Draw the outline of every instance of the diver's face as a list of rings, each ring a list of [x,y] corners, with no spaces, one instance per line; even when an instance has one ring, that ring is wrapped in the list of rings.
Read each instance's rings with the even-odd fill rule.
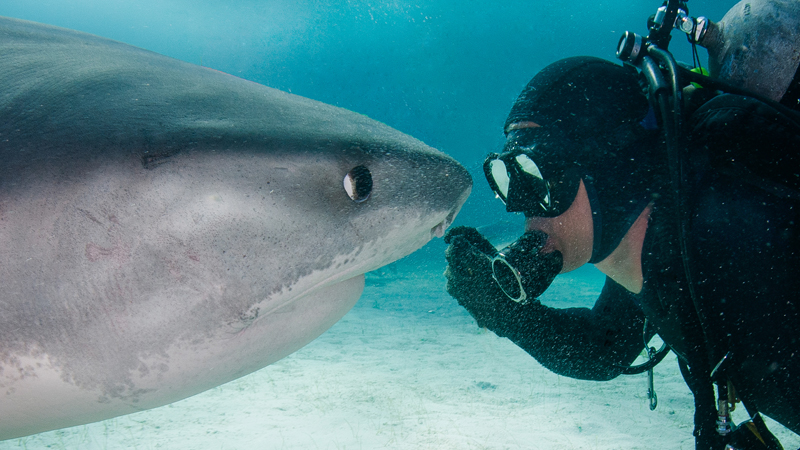
[[[548,234],[548,239],[541,252],[548,253],[556,250],[561,252],[563,256],[563,267],[561,273],[569,272],[587,263],[591,258],[593,246],[593,225],[591,208],[585,186],[581,179],[576,197],[569,208],[559,216],[553,217],[526,217],[526,231],[538,230]]]

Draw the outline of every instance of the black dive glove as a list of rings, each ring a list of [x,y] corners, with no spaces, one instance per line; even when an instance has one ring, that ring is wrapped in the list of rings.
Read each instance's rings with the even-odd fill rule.
[[[520,312],[526,302],[530,302],[543,293],[560,271],[563,263],[560,251],[542,255],[539,252],[546,242],[547,234],[539,231],[527,232],[516,241],[499,252],[474,228],[461,226],[450,229],[443,239],[449,245],[445,254],[448,261],[448,267],[445,273],[447,280],[447,290],[475,319],[479,326],[494,330]],[[493,262],[496,269],[493,275]],[[503,290],[498,283],[503,283]]]

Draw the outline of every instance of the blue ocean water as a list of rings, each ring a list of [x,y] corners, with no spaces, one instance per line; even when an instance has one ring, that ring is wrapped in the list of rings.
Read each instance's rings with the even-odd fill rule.
[[[0,14],[80,30],[127,43],[193,63],[203,65],[275,88],[359,112],[409,134],[457,158],[475,174],[475,192],[459,217],[461,223],[482,223],[504,211],[492,198],[478,169],[485,155],[502,144],[502,123],[513,101],[527,81],[544,66],[566,56],[589,55],[613,59],[618,39],[625,30],[646,34],[646,19],[661,3],[657,1],[582,1],[554,2],[514,0],[501,2],[433,0],[427,2],[302,0],[298,1],[128,0],[30,0],[0,2]],[[692,13],[719,19],[735,1],[691,0],[689,4]],[[675,36],[671,47],[679,60],[690,61],[690,47],[682,36]]]
[[[627,30],[645,33],[645,22],[661,1],[521,1],[489,2],[438,0],[412,3],[398,1],[220,0],[38,0],[0,1],[0,15],[36,21],[100,35],[310,98],[362,113],[418,138],[456,158],[474,174],[474,191],[455,223],[483,227],[496,242],[509,240],[522,225],[521,217],[508,215],[487,187],[480,169],[485,154],[501,147],[503,120],[520,90],[537,71],[563,56],[590,55],[612,59],[620,35]],[[465,333],[465,340],[477,331],[467,315],[443,292],[444,244],[437,239],[416,254],[367,276],[368,290],[350,317],[299,357],[280,366],[287,370],[297,361],[312,360],[324,352],[336,353],[342,336],[364,327],[354,319],[407,323],[430,333]],[[586,268],[560,280],[544,301],[561,306],[590,306],[603,278],[595,271]],[[124,444],[106,434],[106,443],[98,441],[93,428],[84,439],[61,435],[0,443],[0,448],[124,448]],[[734,1],[690,0],[691,13],[719,19]],[[468,382],[470,391],[484,395],[505,390],[512,381],[498,381],[489,372]],[[401,442],[420,442],[416,448],[459,448],[406,436],[393,441],[387,438],[385,448],[413,448]],[[319,448],[371,448],[366,441],[329,441],[322,434],[314,444]],[[514,446],[495,436],[483,443],[460,448],[529,448],[522,444]],[[690,46],[678,35],[671,46],[679,60],[690,61]],[[157,425],[149,424],[150,441],[136,441],[139,448],[160,448]],[[690,417],[685,391],[668,416]],[[651,448],[647,443],[613,446],[613,439],[594,448]],[[520,352],[513,357],[522,368],[530,358]],[[136,430],[105,424],[112,434]],[[238,448],[233,446],[204,447],[201,441],[183,448]],[[286,444],[273,446],[261,443],[259,448],[303,448]],[[424,351],[445,352],[446,346],[424,350],[426,344],[417,343]],[[690,423],[682,423],[675,428],[690,433]],[[689,435],[674,440],[690,447]],[[581,415],[567,406],[562,414]],[[591,427],[577,426],[576,436]],[[561,444],[536,448],[569,448]],[[414,294],[414,289],[425,289],[425,294]],[[504,346],[498,352],[513,351]]]

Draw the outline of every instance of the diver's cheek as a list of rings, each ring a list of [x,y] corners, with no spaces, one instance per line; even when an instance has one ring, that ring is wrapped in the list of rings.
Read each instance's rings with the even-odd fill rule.
[[[585,186],[581,180],[577,195],[570,207],[561,215],[549,218],[545,217],[526,217],[526,231],[538,230],[548,234],[548,239],[542,252],[560,251],[563,256],[563,264],[562,273],[574,270],[588,262],[591,257],[593,242],[593,226],[591,208]]]

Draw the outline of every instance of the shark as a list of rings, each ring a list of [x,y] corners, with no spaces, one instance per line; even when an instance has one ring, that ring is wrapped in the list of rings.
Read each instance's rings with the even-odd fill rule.
[[[456,160],[414,138],[363,115],[271,88],[224,73],[81,32],[10,18],[0,18],[0,407],[0,440],[102,420],[171,403],[256,371],[306,345],[338,321],[358,301],[364,287],[364,274],[411,254],[449,227],[471,191],[471,176]]]

